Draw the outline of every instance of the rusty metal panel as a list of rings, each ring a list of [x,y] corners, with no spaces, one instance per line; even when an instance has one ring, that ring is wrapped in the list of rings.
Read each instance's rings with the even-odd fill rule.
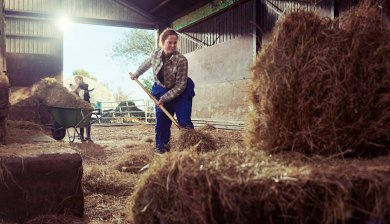
[[[224,11],[220,14],[216,15],[190,27],[185,28],[179,32],[193,38],[188,38],[181,36],[179,37],[180,47],[180,51],[184,54],[189,53],[202,48],[205,46],[210,46],[228,41],[241,36],[252,32],[254,27],[253,20],[253,1],[248,1]]]

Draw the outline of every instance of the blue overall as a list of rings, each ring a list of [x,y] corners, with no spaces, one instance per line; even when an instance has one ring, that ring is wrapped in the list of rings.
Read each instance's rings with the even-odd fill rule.
[[[192,99],[195,95],[194,88],[195,86],[193,81],[188,77],[186,89],[178,96],[171,101],[164,103],[165,108],[172,116],[176,113],[177,120],[180,127],[187,128],[194,128],[193,124],[191,120],[192,103]],[[167,117],[161,109],[156,106],[156,123],[155,127],[156,139],[156,150],[161,153],[165,152],[170,151],[170,143],[171,129],[172,121]],[[161,86],[156,83],[155,82],[152,88],[152,93],[154,97],[158,100],[169,90]]]

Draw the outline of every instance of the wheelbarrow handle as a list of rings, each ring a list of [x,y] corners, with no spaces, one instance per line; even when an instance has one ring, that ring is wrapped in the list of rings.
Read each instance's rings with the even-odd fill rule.
[[[181,128],[180,126],[173,116],[167,111],[163,105],[158,105],[158,101],[157,100],[143,85],[136,77],[134,80],[148,95],[154,102],[165,114],[179,129]],[[131,72],[130,75],[132,75]]]

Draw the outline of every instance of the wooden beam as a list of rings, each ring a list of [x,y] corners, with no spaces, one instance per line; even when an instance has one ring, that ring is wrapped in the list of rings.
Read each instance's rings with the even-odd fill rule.
[[[137,13],[145,17],[153,22],[157,22],[158,20],[151,14],[140,8],[136,5],[133,3],[128,2],[130,1],[120,0],[112,0],[115,2]]]
[[[283,14],[283,10],[282,10],[279,8],[274,4],[268,0],[265,0],[266,5],[272,10],[279,16],[281,16]]]
[[[35,39],[47,39],[51,40],[62,39],[62,36],[56,36],[58,37],[52,36],[36,35],[17,34],[13,34],[7,33],[6,36],[8,38],[18,38]]]
[[[69,18],[73,21],[86,24],[105,25],[123,27],[127,27],[145,29],[156,29],[156,22],[134,22],[118,20],[113,20],[105,18],[101,18],[97,17],[96,18],[76,17],[74,16]],[[23,19],[28,20],[41,20],[52,21],[57,19],[57,15],[53,14],[46,13],[28,12],[26,11],[24,12],[12,10],[5,10],[5,18]]]
[[[243,2],[245,0],[226,0],[222,1],[218,0],[215,0],[203,6],[172,22],[172,27],[176,30],[180,30],[186,27],[188,27],[203,20],[236,4],[239,2]]]
[[[207,4],[208,3],[212,2],[212,0],[199,0],[190,7],[182,11],[182,12],[175,15],[171,15],[173,16],[169,18],[169,22],[172,22],[192,12]]]
[[[168,3],[172,1],[170,0],[165,0],[163,1],[159,4],[150,10],[151,13],[154,13],[155,12],[162,7]]]

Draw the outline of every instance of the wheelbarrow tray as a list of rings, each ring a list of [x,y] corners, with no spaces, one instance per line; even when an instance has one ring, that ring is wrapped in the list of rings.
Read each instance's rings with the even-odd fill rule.
[[[61,126],[65,128],[69,128],[71,127],[78,128],[87,127],[91,125],[91,117],[93,110],[94,109],[82,108],[75,108],[53,107],[48,107],[47,109],[52,116],[55,121],[56,122]]]

